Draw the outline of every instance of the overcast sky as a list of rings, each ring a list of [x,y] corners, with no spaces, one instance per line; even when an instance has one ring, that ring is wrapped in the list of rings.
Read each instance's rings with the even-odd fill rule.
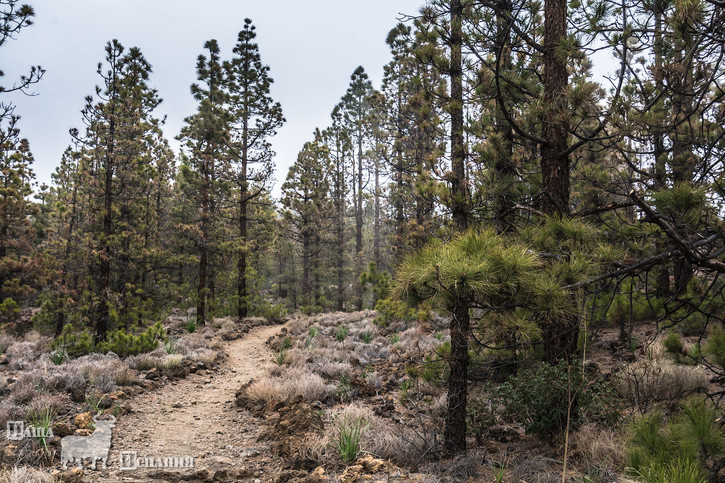
[[[6,75],[2,82],[7,86],[32,65],[40,65],[48,71],[34,90],[38,96],[4,95],[17,105],[16,114],[21,116],[21,134],[29,139],[35,159],[35,170],[39,183],[48,181],[69,141],[68,128],[82,126],[80,113],[86,97],[100,81],[96,72],[98,62],[103,60],[106,41],[116,38],[126,47],[138,46],[153,67],[151,82],[164,100],[158,114],[168,116],[165,131],[173,146],[179,145],[172,139],[180,130],[184,118],[195,111],[196,105],[189,92],[189,85],[195,81],[195,59],[202,52],[204,41],[214,37],[219,41],[223,58],[229,58],[245,17],[251,18],[256,28],[262,61],[270,66],[273,79],[272,98],[281,103],[287,122],[272,141],[276,153],[277,189],[304,142],[311,139],[314,127],[327,127],[331,110],[345,92],[351,74],[358,65],[364,66],[375,86],[379,87],[383,66],[390,58],[385,39],[388,32],[397,22],[400,13],[415,14],[425,0],[213,0],[205,2],[189,0],[26,0],[36,11],[35,24],[20,31],[16,40],[7,42],[0,51],[0,68]]]

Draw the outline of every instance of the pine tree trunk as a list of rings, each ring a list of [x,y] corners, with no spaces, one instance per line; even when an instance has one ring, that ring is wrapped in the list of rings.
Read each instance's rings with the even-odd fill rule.
[[[208,252],[210,215],[209,210],[210,184],[210,178],[207,164],[204,170],[204,177],[202,189],[201,210],[201,239],[199,242],[199,279],[197,293],[197,323],[204,326],[206,319],[207,276],[208,264]],[[206,161],[208,165],[208,156],[207,157]]]
[[[543,58],[544,62],[544,96],[543,137],[545,141],[541,147],[542,190],[543,192],[542,211],[548,215],[565,216],[570,213],[569,200],[569,157],[567,153],[568,145],[568,116],[566,102],[566,91],[568,79],[566,59],[561,50],[566,37],[567,0],[545,0],[545,29]]]
[[[357,193],[355,217],[356,222],[355,245],[355,252],[356,262],[355,293],[356,299],[355,304],[357,310],[362,310],[363,306],[363,289],[357,277],[363,272],[363,248],[362,241],[363,219],[363,164],[362,135],[360,132],[358,136],[357,175]]]
[[[656,0],[654,4],[655,36],[654,44],[655,64],[655,78],[656,92],[660,93],[664,91],[663,76],[663,55],[662,24],[663,8],[661,0]],[[653,152],[655,163],[654,183],[655,189],[663,189],[666,185],[667,171],[666,167],[667,155],[664,143],[664,136],[660,126],[653,126]],[[670,268],[666,262],[657,267],[657,295],[667,297],[670,293]],[[660,240],[655,241],[658,253],[664,253],[667,249],[666,243]],[[664,106],[662,100],[657,105],[660,115],[664,115]],[[662,122],[659,118],[656,122]]]
[[[444,449],[447,454],[452,455],[466,450],[466,421],[468,369],[469,362],[468,345],[468,336],[470,329],[469,309],[467,304],[461,303],[453,308],[453,315],[449,325],[451,339],[450,372],[448,384],[447,405],[444,433]]]
[[[463,233],[467,228],[467,195],[465,167],[465,152],[463,132],[462,50],[462,6],[460,0],[453,0],[450,7],[451,25],[451,104],[450,108],[451,118],[452,194],[452,216],[456,230]],[[467,399],[468,339],[470,330],[469,309],[467,302],[459,299],[453,309],[453,315],[449,327],[451,340],[450,371],[447,400],[447,409],[444,432],[444,451],[450,455],[466,450],[466,411]]]
[[[238,298],[237,305],[237,314],[240,319],[247,317],[248,313],[247,263],[247,244],[248,240],[247,231],[247,209],[248,202],[247,198],[248,194],[247,177],[248,151],[247,139],[248,137],[248,120],[245,118],[243,122],[243,128],[242,137],[243,141],[242,152],[242,159],[240,179],[239,227],[241,250],[239,254],[237,270],[238,268],[237,293]]]
[[[567,30],[567,0],[545,0],[544,75],[544,94],[543,137],[545,141],[540,148],[542,176],[542,211],[548,215],[559,217],[564,217],[570,215],[570,163],[568,151],[568,115],[566,101],[566,93],[568,78],[566,58],[562,53],[562,45],[566,38]],[[553,363],[576,352],[578,339],[578,318],[573,315],[563,315],[556,320],[545,320],[542,324],[542,334],[546,362]]]
[[[373,255],[376,266],[380,271],[382,267],[381,264],[381,226],[380,188],[379,177],[380,173],[379,160],[376,158],[374,168],[374,226]]]
[[[302,277],[302,288],[303,304],[307,306],[311,305],[310,300],[311,289],[310,276],[310,236],[304,233],[303,238],[303,253],[302,266],[303,270]]]
[[[513,130],[504,113],[504,104],[506,100],[503,93],[497,93],[496,100],[496,113],[495,122],[496,130],[501,139],[501,149],[496,154],[494,165],[494,188],[495,193],[494,206],[494,226],[499,233],[503,233],[509,229],[514,210],[513,187],[516,172],[513,162]],[[509,30],[507,24],[512,8],[509,0],[503,0],[498,3],[496,21],[496,51],[499,69],[504,72],[509,72],[511,60],[509,44]]]
[[[111,257],[111,251],[110,240],[112,232],[113,188],[115,120],[113,113],[110,120],[106,152],[104,192],[103,237],[101,241],[100,252],[100,269],[99,298],[96,323],[95,342],[98,343],[105,340],[109,327],[109,304]]]
[[[344,260],[345,254],[344,226],[345,222],[344,213],[345,209],[344,188],[344,158],[343,156],[341,166],[338,166],[337,179],[337,223],[336,232],[337,266],[337,311],[344,311]]]

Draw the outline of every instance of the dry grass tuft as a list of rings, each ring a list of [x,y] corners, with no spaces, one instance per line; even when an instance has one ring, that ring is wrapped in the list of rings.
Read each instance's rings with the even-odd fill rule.
[[[293,368],[286,370],[277,376],[267,376],[251,384],[247,391],[247,396],[253,399],[267,401],[273,400],[286,402],[300,396],[307,401],[323,401],[336,391],[335,385],[327,385],[322,377],[301,368]]]
[[[595,424],[586,424],[570,435],[570,445],[572,458],[581,465],[585,467],[597,467],[601,469],[616,470],[622,467],[625,456],[624,448],[625,444],[621,436],[610,429],[599,426]]]
[[[339,453],[334,447],[333,442],[339,438],[339,428],[333,422],[344,419],[349,421],[362,420],[367,424],[360,442],[361,451],[377,458],[392,461],[398,465],[412,466],[418,463],[420,455],[416,445],[417,437],[409,428],[401,426],[391,426],[390,422],[375,415],[371,409],[353,403],[353,404],[334,410],[325,418],[329,420],[326,424],[327,430],[325,434],[309,434],[300,446],[300,455],[311,460],[332,465],[338,465],[342,463]]]
[[[25,466],[20,467],[15,467],[8,469],[4,469],[0,470],[0,483],[52,483],[56,480],[48,472],[43,470]]]

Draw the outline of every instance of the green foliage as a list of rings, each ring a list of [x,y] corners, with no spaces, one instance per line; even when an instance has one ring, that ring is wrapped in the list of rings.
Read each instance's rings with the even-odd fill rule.
[[[274,304],[261,298],[255,298],[254,303],[250,305],[250,313],[255,316],[263,317],[270,321],[279,322],[284,320],[288,313],[287,309],[282,304]]]
[[[660,298],[648,296],[628,281],[619,285],[619,292],[615,295],[609,308],[606,314],[607,322],[612,325],[617,326],[622,326],[627,323],[654,320],[664,312],[663,302]]]
[[[372,291],[375,296],[375,300],[381,300],[389,297],[392,290],[392,281],[390,275],[386,272],[378,272],[376,264],[372,261],[368,267],[367,271],[360,274],[359,279],[361,286],[365,289],[368,285],[372,286]]]
[[[429,384],[434,385],[446,380],[447,380],[449,373],[449,369],[447,361],[450,355],[451,347],[450,342],[446,342],[434,349],[433,354],[425,356],[423,367],[419,374],[422,379]]]
[[[287,353],[286,349],[282,348],[275,354],[274,358],[274,362],[278,365],[280,365],[280,366],[285,364],[287,360]]]
[[[725,446],[725,436],[718,420],[718,415],[714,408],[701,396],[693,396],[683,403],[681,413],[668,420],[660,413],[656,412],[643,415],[632,423],[631,436],[628,442],[628,466],[633,475],[637,476],[648,482],[693,481],[701,482],[705,480],[704,468],[709,459],[722,457]]]
[[[347,326],[343,324],[338,327],[335,332],[335,336],[337,340],[341,342],[345,340],[347,337],[349,330]]]
[[[52,427],[54,426],[54,422],[56,415],[55,411],[52,407],[44,406],[38,408],[34,408],[29,411],[27,417],[29,425],[39,430],[38,432],[43,435],[49,435]],[[46,451],[48,450],[47,441],[48,438],[40,436],[37,439],[40,444],[44,447]]]
[[[372,331],[368,329],[360,333],[360,337],[361,341],[367,344],[371,342],[373,339],[373,335]]]
[[[725,329],[719,328],[711,333],[705,347],[705,354],[713,358],[714,362],[723,369],[725,369]]]
[[[197,330],[198,326],[195,316],[193,317],[187,317],[187,320],[183,327],[190,333],[194,333]]]
[[[177,345],[179,341],[175,338],[171,337],[164,341],[163,346],[164,351],[168,354],[176,354],[178,353],[178,349]]]
[[[380,314],[374,321],[379,325],[386,327],[395,322],[403,322],[407,324],[414,322],[422,322],[430,320],[431,314],[429,310],[423,306],[415,307],[411,307],[403,301],[390,297],[389,298],[379,299],[375,306],[375,310]]]
[[[360,444],[361,440],[369,425],[364,418],[352,418],[345,415],[336,418],[333,423],[336,429],[336,433],[332,439],[332,444],[339,454],[343,462],[348,463],[354,462],[357,458],[361,450]]]
[[[66,361],[70,358],[68,353],[62,348],[59,348],[48,354],[48,358],[55,364],[53,365],[59,365]]]
[[[566,427],[569,406],[571,403],[570,427],[575,428],[584,422],[593,421],[602,421],[613,425],[619,418],[617,399],[614,391],[606,382],[598,380],[590,380],[583,371],[579,362],[561,360],[556,364],[541,363],[532,368],[522,370],[499,388],[499,398],[506,403],[505,414],[514,421],[522,423],[527,433],[544,437],[548,437],[562,433]]]
[[[103,412],[103,408],[102,406],[103,400],[107,398],[107,394],[104,394],[94,391],[86,396],[86,403],[93,414],[99,414]]]
[[[313,326],[311,326],[308,330],[308,335],[306,338],[305,342],[305,346],[308,350],[312,348],[313,347],[314,339],[317,335],[320,332]]]
[[[71,324],[67,324],[58,338],[53,342],[52,347],[56,350],[64,350],[71,358],[95,352],[104,353],[112,352],[122,357],[153,351],[157,347],[159,342],[166,337],[165,330],[159,321],[138,335],[129,334],[125,330],[121,329],[109,332],[106,340],[96,345],[91,334],[87,331],[75,333]]]
[[[14,299],[8,297],[4,299],[0,305],[0,323],[4,323],[13,322],[18,318],[20,311],[19,307],[17,303]]]
[[[336,393],[337,398],[341,401],[345,401],[349,400],[351,395],[352,389],[349,377],[343,373],[340,378],[337,388]]]
[[[672,354],[676,361],[679,362],[681,361],[681,357],[684,352],[684,345],[679,335],[674,332],[670,332],[667,337],[663,341],[663,345],[668,353]]]

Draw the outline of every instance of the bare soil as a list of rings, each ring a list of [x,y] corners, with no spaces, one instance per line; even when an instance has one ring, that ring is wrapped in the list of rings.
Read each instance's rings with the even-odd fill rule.
[[[241,338],[225,344],[226,359],[215,371],[204,371],[170,383],[157,390],[141,394],[125,405],[129,413],[119,417],[115,428],[107,471],[87,471],[83,481],[209,481],[268,480],[280,467],[281,461],[269,451],[269,443],[257,440],[265,428],[255,416],[235,406],[234,395],[241,385],[253,378],[263,375],[272,363],[272,352],[264,342],[281,330],[277,327],[256,327]],[[135,451],[140,458],[161,458],[165,457],[194,458],[194,469],[171,469],[165,468],[121,470],[119,466],[121,451]]]

